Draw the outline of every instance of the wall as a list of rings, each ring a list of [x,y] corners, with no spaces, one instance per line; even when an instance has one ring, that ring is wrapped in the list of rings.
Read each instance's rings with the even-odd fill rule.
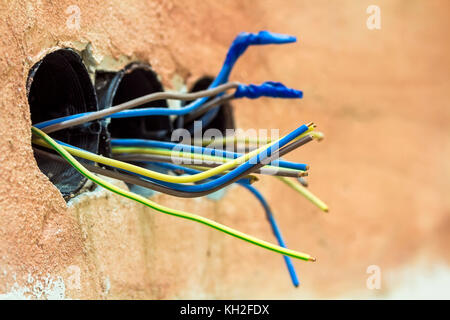
[[[278,1],[71,1],[5,1],[0,4],[0,97],[0,292],[4,297],[51,298],[257,298],[376,297],[416,296],[425,292],[419,279],[432,279],[444,289],[431,294],[448,297],[449,263],[450,200],[447,196],[450,180],[448,125],[450,113],[448,106],[449,86],[448,1],[283,1],[281,7]],[[220,67],[229,44],[239,31],[259,31],[261,28],[299,36],[298,44],[250,49],[236,66],[232,79],[257,83],[267,80],[278,80],[305,92],[304,99],[296,102],[275,100],[241,101],[234,103],[237,125],[242,128],[280,128],[283,132],[313,120],[327,136],[322,143],[309,145],[287,157],[311,164],[310,187],[332,207],[329,214],[321,213],[305,200],[272,179],[263,179],[258,185],[274,209],[290,247],[311,253],[319,259],[316,263],[295,262],[302,284],[298,289],[292,288],[281,257],[191,222],[166,216],[101,190],[85,193],[66,204],[57,190],[39,170],[32,155],[29,107],[27,103],[25,85],[29,68],[49,51],[66,46],[87,50],[91,68],[118,69],[131,60],[147,61],[159,73],[166,88],[177,89]],[[248,194],[235,187],[219,202],[207,199],[182,200],[160,195],[152,198],[162,204],[198,213],[267,240],[274,241],[259,204]],[[382,9],[382,30],[371,31],[366,28],[366,7],[376,2]],[[375,263],[383,272],[382,290],[366,289],[366,268]],[[76,4],[82,9],[80,30],[68,30],[66,8]]]

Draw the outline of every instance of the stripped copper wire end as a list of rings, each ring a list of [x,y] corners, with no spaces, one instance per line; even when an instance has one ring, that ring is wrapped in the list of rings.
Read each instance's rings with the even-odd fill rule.
[[[309,173],[305,171],[306,172],[299,172],[298,174],[298,178],[303,177],[305,177],[309,175]]]

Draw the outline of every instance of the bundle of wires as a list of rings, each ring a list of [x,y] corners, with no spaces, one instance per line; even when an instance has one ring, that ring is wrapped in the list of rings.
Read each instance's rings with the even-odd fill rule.
[[[232,43],[222,68],[218,75],[207,90],[190,93],[177,93],[159,92],[137,98],[101,111],[82,113],[38,123],[32,128],[35,151],[55,161],[66,161],[83,175],[100,186],[120,195],[143,204],[163,213],[195,221],[250,243],[283,255],[294,286],[298,286],[299,282],[290,257],[310,261],[316,260],[308,254],[287,249],[279,228],[268,204],[263,196],[253,185],[258,175],[268,175],[275,176],[324,211],[328,211],[328,207],[305,187],[306,183],[303,177],[307,175],[308,165],[284,160],[280,157],[315,139],[320,140],[323,135],[315,130],[315,124],[311,123],[302,125],[281,138],[273,141],[267,140],[240,140],[240,137],[225,137],[222,142],[231,139],[236,143],[243,143],[249,151],[244,154],[207,147],[209,141],[203,140],[197,145],[184,144],[162,141],[139,139],[111,139],[112,157],[104,157],[53,139],[47,134],[102,118],[125,118],[167,115],[183,116],[190,119],[201,118],[207,124],[217,112],[217,107],[228,100],[242,98],[256,99],[260,97],[291,98],[302,98],[303,92],[288,88],[281,83],[269,81],[259,85],[248,85],[227,81],[235,63],[250,45],[279,44],[295,42],[295,37],[263,31],[256,34],[242,32]],[[245,188],[254,195],[263,207],[278,244],[274,245],[200,216],[160,205],[147,198],[116,186],[100,177],[105,176],[177,197],[189,198],[205,196],[232,184],[236,184]],[[175,99],[193,101],[181,109],[156,108],[135,108],[145,103],[164,99]],[[81,164],[76,158],[86,159],[98,164]],[[149,169],[149,165],[161,169],[157,171]],[[56,153],[52,153],[44,148],[53,149]]]

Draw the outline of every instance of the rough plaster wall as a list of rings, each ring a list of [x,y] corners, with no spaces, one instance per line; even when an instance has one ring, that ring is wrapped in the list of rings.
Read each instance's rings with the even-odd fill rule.
[[[404,284],[420,277],[448,283],[450,199],[447,195],[450,182],[449,107],[448,1],[376,1],[382,7],[382,31],[369,31],[365,26],[366,8],[375,1],[282,1],[285,7],[275,9],[278,1],[72,1],[1,1],[0,8],[0,291],[6,297],[52,298],[180,298],[387,297],[423,291],[420,284],[409,291]],[[66,46],[82,48],[90,44],[94,65],[118,68],[132,58],[149,62],[160,75],[167,88],[175,88],[219,69],[228,45],[238,32],[265,29],[299,35],[299,44],[280,47],[251,48],[237,66],[232,78],[247,82],[278,80],[304,90],[305,98],[299,102],[273,100],[239,101],[234,104],[238,127],[279,128],[284,132],[308,121],[315,121],[328,137],[322,144],[311,144],[289,156],[311,164],[310,187],[331,205],[331,214],[323,215],[294,193],[272,179],[264,179],[258,185],[273,207],[290,246],[318,256],[317,264],[295,261],[302,283],[300,289],[292,289],[281,257],[190,222],[166,216],[101,190],[84,194],[66,205],[59,193],[37,167],[30,146],[30,117],[25,90],[28,69],[49,50]],[[259,204],[248,194],[234,187],[220,202],[209,200],[184,200],[158,195],[153,199],[170,206],[196,212],[270,241],[274,241]],[[372,264],[380,265],[383,273],[382,291],[366,290],[366,267]],[[76,4],[81,8],[81,28],[77,31],[66,28],[66,7]],[[437,265],[443,273],[434,273]]]

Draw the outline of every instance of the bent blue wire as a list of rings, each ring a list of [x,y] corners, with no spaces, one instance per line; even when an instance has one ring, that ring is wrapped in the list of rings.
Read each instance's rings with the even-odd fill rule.
[[[245,97],[251,99],[255,99],[259,98],[263,96],[267,97],[280,98],[289,98],[294,99],[303,97],[303,92],[299,90],[289,88],[279,82],[267,81],[260,85],[252,85],[254,84],[246,85],[239,85],[235,92],[234,97],[237,98],[241,98]]]
[[[246,50],[249,46],[254,45],[283,44],[292,43],[297,41],[296,37],[288,35],[274,33],[264,30],[256,34],[254,33],[242,32],[235,38],[230,46],[222,67],[218,75],[210,85],[209,88],[213,88],[228,81],[231,72],[235,64],[239,58]],[[191,107],[191,105],[195,105],[197,107],[206,102],[209,99],[205,97],[196,100],[186,107]],[[207,112],[217,112],[217,108]]]
[[[229,76],[234,65],[238,59],[250,45],[280,44],[292,43],[297,41],[296,37],[288,35],[272,33],[268,31],[261,31],[257,34],[243,32],[238,35],[233,42],[228,52],[222,69],[218,75],[210,86],[212,88],[228,81]],[[206,113],[201,119],[201,120],[206,127],[217,114],[219,108],[214,108]],[[206,101],[205,99],[202,103]]]
[[[190,152],[199,154],[203,154],[228,158],[233,159],[240,157],[242,154],[229,151],[210,148],[170,142],[153,140],[139,139],[111,139],[111,146],[140,147],[162,148],[167,149],[171,149],[176,148],[175,151],[179,151]],[[308,168],[306,164],[301,164],[288,161],[284,160],[274,160],[269,164],[276,166],[304,171]]]
[[[210,86],[209,88],[213,88],[223,83],[227,82],[230,74],[234,65],[238,59],[250,45],[281,44],[295,42],[297,37],[273,33],[266,31],[261,31],[257,34],[243,32],[238,35],[233,42],[230,47],[223,65],[218,75]],[[184,115],[194,110],[203,104],[208,98],[204,97],[196,100],[182,109],[172,110],[164,108],[145,108],[122,111],[110,116],[115,118],[126,117],[150,116],[151,115]],[[60,122],[73,119],[90,114],[90,112],[82,113],[50,120],[35,124],[35,127],[41,129]]]
[[[236,182],[240,185],[244,187],[252,193],[259,201],[265,210],[267,219],[268,219],[272,229],[272,231],[281,247],[286,248],[286,245],[284,241],[275,219],[267,202],[261,193],[254,187],[246,183],[240,182]],[[296,288],[300,284],[294,267],[291,258],[287,256],[283,256],[289,273],[293,284]]]
[[[216,78],[210,86],[213,87],[223,83],[227,82],[230,74],[234,65],[238,59],[246,50],[250,45],[284,44],[296,42],[297,40],[295,36],[288,35],[275,33],[263,30],[258,32],[257,34],[254,33],[242,32],[235,38],[230,47],[227,53],[227,55],[222,68]]]
[[[263,195],[254,187],[250,185],[248,179],[244,178],[236,181],[237,184],[247,189],[256,197],[263,207],[266,213],[267,220],[269,221],[272,231],[278,242],[280,246],[286,248],[286,244],[285,243],[280,230],[269,206]],[[181,170],[188,174],[196,174],[201,172],[201,171],[194,169],[189,168],[182,166],[169,163],[164,163],[150,162],[153,164],[162,168],[174,171],[177,170]],[[284,259],[293,284],[296,288],[300,284],[294,267],[291,258],[287,256],[283,256]]]
[[[261,163],[265,159],[271,156],[273,152],[282,147],[288,143],[307,130],[309,126],[302,125],[281,139],[278,146],[272,146],[253,157],[244,163],[235,168],[229,172],[212,181],[210,181],[200,184],[193,185],[189,185],[177,183],[172,183],[146,177],[142,177],[179,191],[188,192],[200,192],[210,190],[214,188],[222,186],[222,185],[255,166],[256,164]]]
[[[279,82],[268,81],[263,83],[262,85],[239,85],[235,92],[234,97],[237,98],[244,98],[255,99],[259,98],[263,96],[267,97],[280,98],[303,98],[303,92],[295,89],[288,88]],[[216,107],[208,112],[198,120],[202,122],[202,126],[208,126],[213,119],[216,115],[219,109]],[[193,132],[193,127],[189,128],[190,132]]]
[[[268,81],[260,85],[239,85],[235,92],[234,97],[237,98],[241,98],[245,97],[251,99],[256,99],[261,97],[286,98],[303,98],[303,92],[298,90],[288,88],[279,82]],[[218,112],[218,108],[216,107],[205,114],[201,119],[203,126],[207,126],[212,120]]]

